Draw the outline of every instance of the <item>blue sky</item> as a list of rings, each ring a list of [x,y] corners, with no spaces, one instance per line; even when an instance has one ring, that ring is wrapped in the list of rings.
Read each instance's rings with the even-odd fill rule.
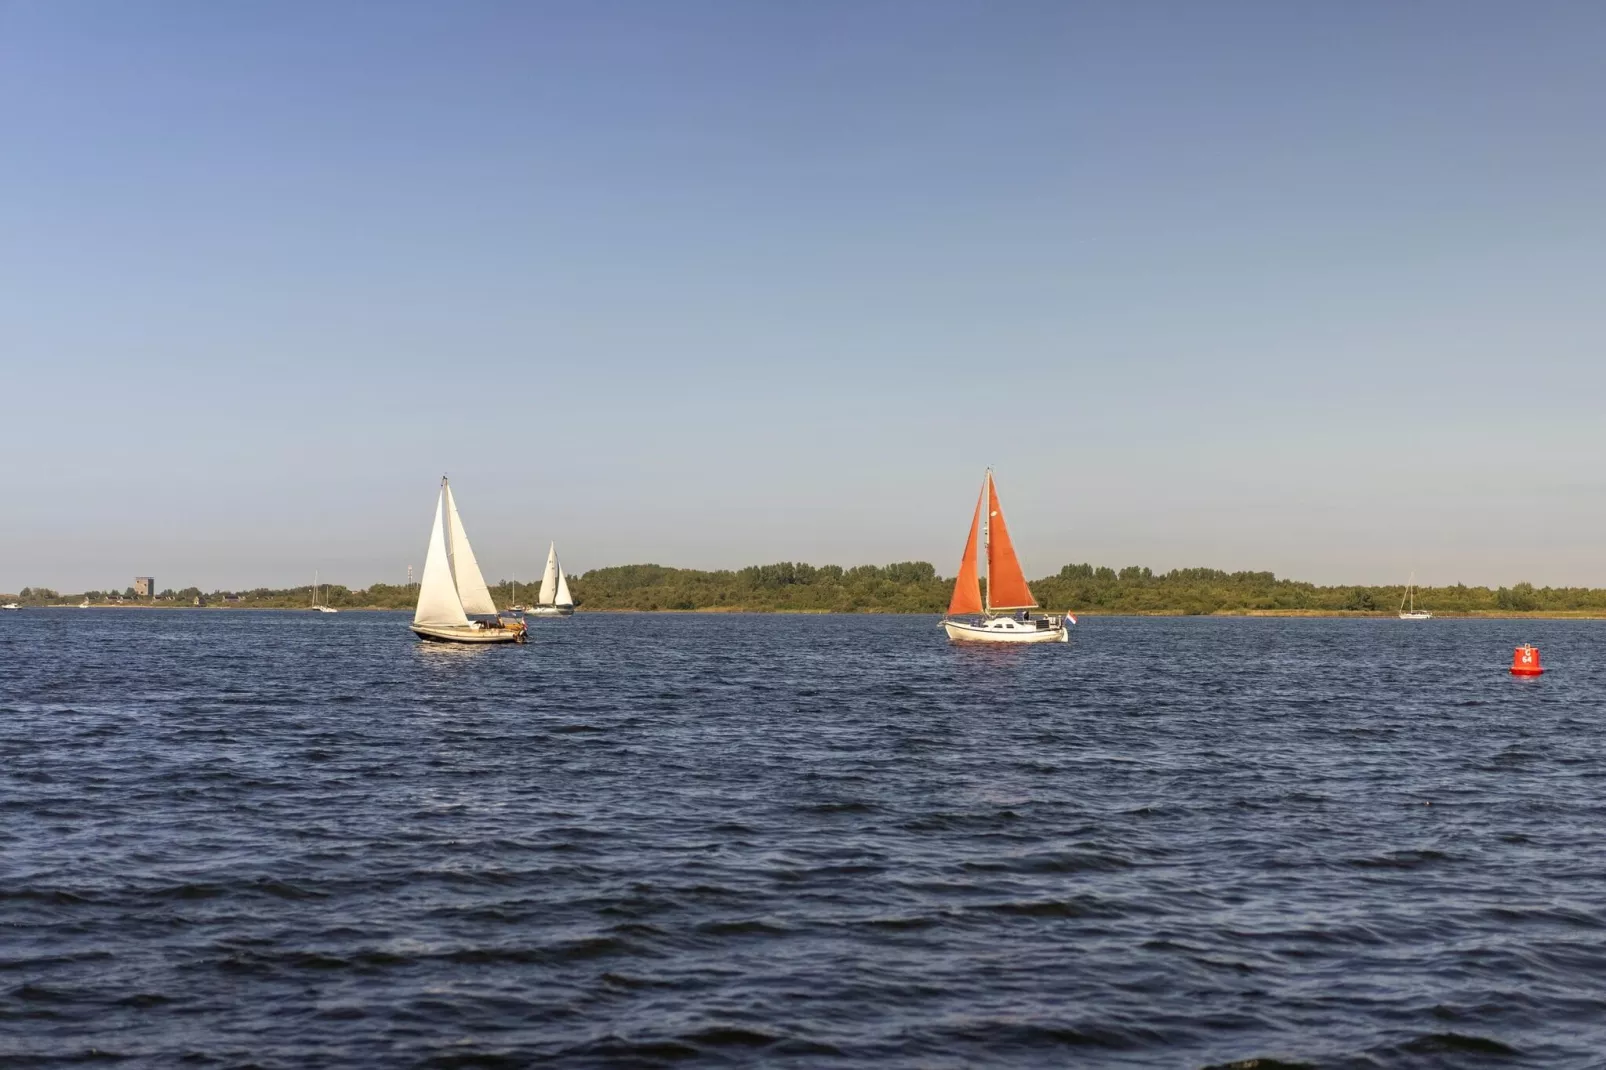
[[[981,3],[138,3],[0,0],[0,446],[10,461],[0,537],[0,589],[121,585],[147,571],[174,587],[398,580],[422,560],[438,477],[448,471],[487,572],[534,574],[552,537],[573,569],[640,560],[711,568],[782,559],[851,563],[924,558],[953,571],[983,466],[993,464],[1029,575],[1077,562],[1261,569],[1321,581],[1606,584],[1605,392],[1606,144],[1600,133],[1606,7],[1585,4]]]

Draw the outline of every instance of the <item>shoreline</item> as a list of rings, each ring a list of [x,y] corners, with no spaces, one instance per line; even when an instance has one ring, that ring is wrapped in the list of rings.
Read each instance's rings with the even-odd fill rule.
[[[1078,619],[1098,617],[1166,617],[1312,619],[1396,619],[1395,611],[1365,611],[1276,609],[1221,610],[1206,614],[1189,613],[1178,609],[1132,611],[1070,610]],[[687,615],[753,614],[758,615],[922,616],[941,618],[943,613],[870,609],[862,610],[780,609],[719,606],[690,609],[656,609],[600,608],[580,611],[580,615],[621,614]],[[21,606],[22,610],[46,610],[233,611],[296,613],[311,613],[311,607],[210,605],[206,606],[98,603],[86,607],[75,603]],[[1475,610],[1436,613],[1431,620],[1606,620],[1606,611],[1535,610],[1531,611]],[[335,606],[339,613],[411,613],[411,607],[368,606]]]

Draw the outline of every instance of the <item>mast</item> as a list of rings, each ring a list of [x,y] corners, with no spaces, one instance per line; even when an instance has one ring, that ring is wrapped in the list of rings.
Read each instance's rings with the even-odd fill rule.
[[[991,509],[984,507],[983,532],[982,557],[986,562],[986,570],[987,586],[983,597],[984,615],[991,616],[991,598],[993,594],[993,579],[991,563]],[[990,503],[992,498],[992,470],[989,465],[984,478],[983,499]]]

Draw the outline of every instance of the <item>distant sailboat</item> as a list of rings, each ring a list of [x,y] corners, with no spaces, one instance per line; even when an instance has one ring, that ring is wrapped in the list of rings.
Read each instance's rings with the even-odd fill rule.
[[[526,642],[523,621],[500,618],[465,533],[447,478],[443,477],[411,630],[426,640],[478,643]]]
[[[1068,614],[1031,616],[1030,610],[1038,605],[1028,586],[1006,527],[991,469],[986,471],[947,615],[942,624],[950,640],[1001,643],[1068,642],[1067,622],[1074,624],[1076,619]],[[984,546],[988,585],[985,599],[981,593],[978,566],[978,546]],[[979,615],[981,620],[955,619]]]
[[[310,610],[321,613],[330,614],[338,613],[337,609],[321,603],[318,596],[319,588],[318,572],[315,569],[315,582],[313,588],[313,603]]]
[[[1414,604],[1414,593],[1416,588],[1413,571],[1408,582],[1404,596],[1403,594],[1399,614],[1399,619],[1406,620],[1423,620],[1432,619],[1432,613],[1424,609],[1417,609]]]
[[[549,548],[549,555],[536,604],[528,610],[528,615],[540,617],[556,617],[569,616],[574,613],[574,601],[570,592],[566,577],[556,554],[554,541]]]

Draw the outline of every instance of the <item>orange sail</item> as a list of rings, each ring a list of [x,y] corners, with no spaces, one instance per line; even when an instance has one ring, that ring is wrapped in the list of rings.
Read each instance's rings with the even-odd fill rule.
[[[947,612],[949,616],[983,613],[983,607],[977,569],[977,551],[983,501],[979,496],[950,604]]]
[[[994,482],[990,472],[986,481],[989,514],[987,554],[988,558],[988,603],[992,610],[1030,608],[1038,605],[1028,586],[1007,529]]]

